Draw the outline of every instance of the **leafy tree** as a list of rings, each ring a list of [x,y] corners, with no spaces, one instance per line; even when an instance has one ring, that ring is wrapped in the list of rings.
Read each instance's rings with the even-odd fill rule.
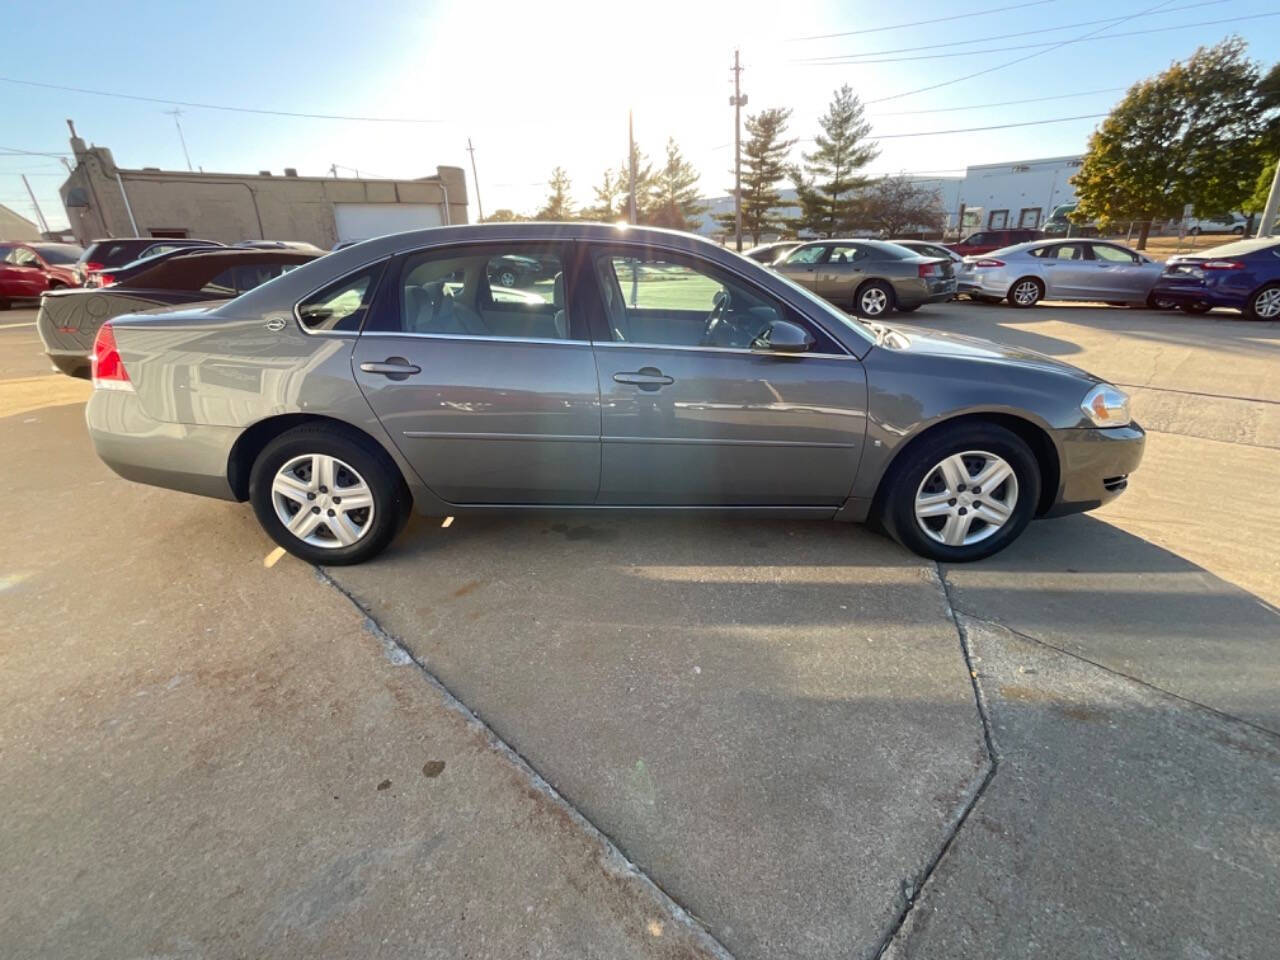
[[[868,139],[872,126],[865,118],[863,104],[847,84],[836,91],[827,111],[819,121],[822,131],[815,140],[817,150],[803,155],[803,169],[792,167],[791,174],[802,210],[801,217],[789,222],[794,228],[829,237],[852,228],[857,192],[869,182],[857,173],[879,155],[879,147]]]
[[[1245,43],[1237,36],[1208,48],[1200,48],[1189,60],[1173,64],[1160,74],[1134,85],[1090,138],[1088,151],[1079,172],[1072,178],[1079,202],[1074,217],[1084,220],[1095,219],[1103,229],[1115,221],[1142,221],[1137,247],[1145,249],[1152,219],[1179,219],[1185,204],[1192,204],[1197,216],[1212,216],[1236,209],[1252,192],[1262,162],[1264,110],[1257,65],[1245,56]]]
[[[540,211],[536,214],[534,219],[546,221],[565,221],[573,218],[572,201],[569,194],[571,183],[567,173],[558,165],[553,171],[548,183],[550,190],[546,203]]]
[[[792,110],[772,107],[746,119],[748,137],[742,147],[741,206],[744,232],[750,235],[753,245],[758,245],[764,233],[784,230],[786,223],[777,213],[784,203],[776,185],[787,176],[787,155],[797,141],[784,138]],[[716,215],[716,221],[731,231],[736,230],[736,216],[732,213]]]
[[[942,199],[939,191],[921,186],[904,175],[879,178],[857,195],[852,215],[854,226],[858,231],[879,232],[891,237],[912,226],[933,229],[941,224],[944,214]]]
[[[493,212],[487,217],[483,218],[482,222],[518,222],[527,220],[528,217],[518,214],[508,208],[501,208]]]
[[[652,163],[639,146],[635,144],[635,172],[636,217],[639,224],[647,224],[656,176]],[[624,159],[617,173],[619,187],[622,197],[620,209],[622,218],[626,220],[629,216],[630,164]]]
[[[700,224],[699,216],[708,208],[699,202],[698,175],[692,166],[682,155],[674,138],[668,138],[665,163],[653,173],[647,192],[642,223],[679,230],[693,230]]]
[[[1272,157],[1261,170],[1256,182],[1254,191],[1241,207],[1242,212],[1249,214],[1248,227],[1250,233],[1255,226],[1255,217],[1264,212],[1276,171],[1277,157]]]

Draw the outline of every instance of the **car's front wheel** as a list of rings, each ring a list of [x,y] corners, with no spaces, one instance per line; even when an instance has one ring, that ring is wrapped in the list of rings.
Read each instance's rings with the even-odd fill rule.
[[[250,477],[250,500],[261,525],[277,544],[308,562],[329,565],[344,565],[365,562],[386,548],[408,519],[410,497],[400,475],[386,453],[354,431],[324,424],[306,424],[285,432],[269,443],[255,461]]]
[[[904,546],[925,558],[945,562],[967,562],[993,555],[1018,537],[1033,517],[1040,495],[1041,477],[1036,458],[1026,443],[1014,433],[996,424],[977,423],[939,432],[912,446],[886,476],[880,517],[889,533]]]

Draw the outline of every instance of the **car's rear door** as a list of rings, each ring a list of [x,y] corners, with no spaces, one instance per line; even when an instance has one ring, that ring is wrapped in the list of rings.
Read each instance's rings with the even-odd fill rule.
[[[828,244],[827,255],[817,268],[817,280],[815,291],[826,299],[847,309],[852,305],[853,291],[865,277],[870,258],[869,250],[864,245],[847,243]]]
[[[435,247],[393,259],[355,348],[352,367],[359,385],[389,434],[426,484],[444,500],[457,503],[588,504],[595,500],[600,474],[600,402],[594,358],[584,325],[567,294],[574,286],[573,245],[524,241]],[[494,288],[489,281],[494,261],[509,255],[541,258],[550,267],[542,278],[518,291]]]
[[[1055,245],[1047,250],[1042,258],[1043,274],[1046,285],[1046,299],[1084,299],[1099,296],[1092,286],[1099,280],[1086,242],[1069,242]]]
[[[772,268],[789,279],[812,291],[817,292],[817,270],[828,253],[826,245],[819,243],[810,243],[797,248],[789,253],[780,263],[774,264]]]
[[[582,308],[590,310],[602,401],[602,455],[599,503],[609,505],[794,506],[837,508],[847,498],[860,456],[865,431],[866,383],[861,363],[821,329],[745,277],[693,254],[620,243],[588,243],[590,267],[581,274],[596,285],[590,300],[584,282]],[[778,318],[806,325],[815,339],[813,350],[796,356],[751,350],[754,336]]]

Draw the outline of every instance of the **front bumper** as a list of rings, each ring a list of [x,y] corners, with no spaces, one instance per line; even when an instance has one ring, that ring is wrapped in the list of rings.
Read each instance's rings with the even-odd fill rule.
[[[118,475],[133,481],[220,499],[236,500],[227,474],[230,452],[240,432],[238,428],[173,423],[155,420],[146,413],[133,390],[95,388],[86,407],[86,421],[90,437],[99,458]]]
[[[1060,478],[1057,496],[1043,516],[1051,517],[1092,510],[1118,497],[1126,488],[1130,477],[1140,464],[1145,446],[1145,433],[1137,423],[1125,427],[1064,429],[1056,432],[1060,457]]]

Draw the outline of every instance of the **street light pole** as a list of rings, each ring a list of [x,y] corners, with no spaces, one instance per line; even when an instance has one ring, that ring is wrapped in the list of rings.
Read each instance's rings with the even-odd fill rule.
[[[636,154],[633,129],[633,114],[629,109],[628,116],[628,128],[629,146],[628,150],[629,182],[629,223],[634,226],[637,222],[636,185]]]
[[[25,174],[21,174],[21,178],[27,191],[43,232],[47,236],[49,233],[49,227],[33,191]]]
[[[1255,235],[1259,238],[1272,236],[1277,216],[1280,215],[1280,162],[1277,162],[1276,170],[1259,227]]]
[[[467,149],[470,155],[471,162],[473,173],[473,182],[475,187],[478,215],[478,221],[483,222],[484,218],[477,172],[474,153],[474,148],[470,137],[468,137],[468,144]]]
[[[734,135],[735,165],[734,205],[735,213],[735,239],[737,252],[742,252],[741,166],[741,109],[747,102],[747,97],[740,93],[740,74],[742,70],[739,57],[739,51],[735,49],[733,70],[735,94],[730,100],[735,109],[735,131]]]

